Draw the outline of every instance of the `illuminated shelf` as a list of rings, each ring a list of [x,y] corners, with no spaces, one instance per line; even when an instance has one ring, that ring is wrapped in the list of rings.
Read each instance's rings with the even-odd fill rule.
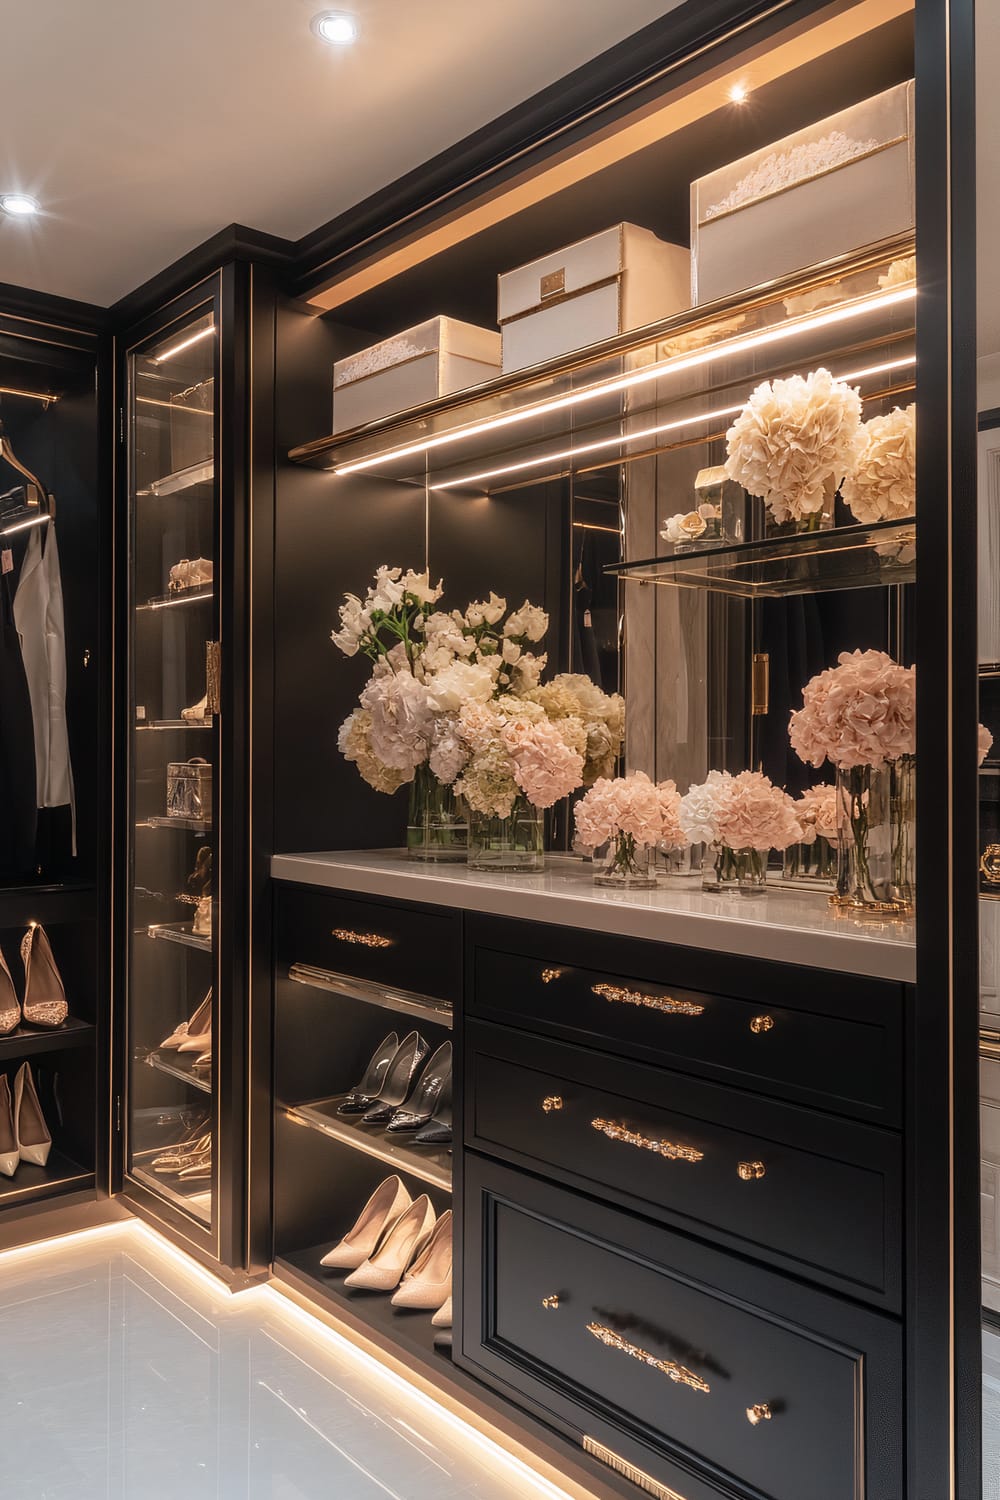
[[[212,939],[210,934],[195,934],[191,923],[171,923],[167,924],[153,924],[145,929],[147,936],[152,939],[170,942],[208,952],[212,952]]]
[[[313,1129],[399,1170],[440,1188],[450,1190],[452,1182],[452,1164],[449,1150],[402,1145],[399,1137],[388,1136],[383,1125],[361,1125],[360,1116],[343,1117],[336,1114],[337,1108],[346,1096],[339,1095],[286,1109],[287,1119]]]
[[[889,265],[912,254],[912,240],[903,237],[861,255],[841,257],[814,271],[773,282],[752,296],[737,294],[540,365],[292,449],[291,460],[343,474],[358,473],[459,492],[489,493],[647,458],[678,448],[719,442],[752,389],[762,380],[827,365],[834,375],[858,385],[866,402],[900,397],[913,390],[915,370],[915,284],[885,286]]]
[[[211,1079],[194,1071],[194,1060],[196,1053],[180,1054],[175,1051],[162,1052],[156,1051],[145,1058],[148,1065],[172,1078],[203,1092],[212,1093]]]
[[[449,1028],[453,1027],[453,1008],[450,1004],[408,991],[375,984],[306,964],[296,963],[290,966],[288,976],[290,980],[308,987],[320,989]]]
[[[669,556],[612,565],[604,569],[607,574],[632,582],[702,590],[747,598],[774,597],[911,583],[916,572],[916,521],[881,522],[868,526],[852,525],[784,537],[675,552]]]
[[[210,483],[214,478],[214,460],[210,459],[170,473],[153,482],[148,486],[136,491],[137,496],[167,496]]]
[[[136,612],[156,611],[202,601],[214,599],[214,588],[209,584],[175,591],[159,596],[154,596],[142,603],[136,605]]]
[[[212,728],[214,721],[210,718],[197,719],[153,720],[136,721],[135,728],[137,732],[154,732],[181,731],[190,729],[199,730],[206,730]]]
[[[204,819],[165,815],[151,817],[137,821],[136,828],[169,828],[206,833],[210,832],[212,828],[211,822]]]

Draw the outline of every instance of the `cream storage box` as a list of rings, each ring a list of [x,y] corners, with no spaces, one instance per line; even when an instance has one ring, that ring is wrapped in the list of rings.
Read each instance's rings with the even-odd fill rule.
[[[623,223],[498,277],[498,318],[502,333],[504,374],[514,372],[678,313],[689,307],[690,258],[687,249],[664,242],[647,229]]]
[[[692,302],[697,306],[914,229],[915,219],[913,84],[912,80],[862,102],[695,181],[691,190],[692,252]]]
[[[500,373],[501,345],[499,333],[441,315],[334,363],[333,432],[340,432],[408,409],[495,378]]]

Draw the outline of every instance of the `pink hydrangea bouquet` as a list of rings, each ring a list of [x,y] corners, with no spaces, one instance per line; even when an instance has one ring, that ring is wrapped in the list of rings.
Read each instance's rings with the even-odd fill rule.
[[[717,890],[734,883],[747,894],[764,889],[768,851],[773,849],[781,851],[801,840],[802,830],[791,798],[761,773],[746,771],[735,776],[713,770],[705,782],[691,787],[679,806],[679,821],[689,841],[707,844],[712,852],[705,869],[705,888]]]
[[[587,854],[608,846],[607,860],[595,874],[595,883],[651,887],[657,883],[648,870],[648,853],[653,847],[680,848],[686,843],[679,816],[681,799],[672,779],[656,784],[642,771],[621,778],[599,778],[577,804],[574,811],[578,846]]]

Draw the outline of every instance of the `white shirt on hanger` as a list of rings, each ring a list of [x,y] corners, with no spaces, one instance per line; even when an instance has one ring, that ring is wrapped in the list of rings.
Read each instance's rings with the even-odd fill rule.
[[[46,526],[31,529],[14,601],[14,620],[20,639],[33,716],[36,762],[38,807],[71,806],[73,815],[73,853],[76,853],[75,800],[66,717],[66,654],[64,608],[55,524],[53,520]]]

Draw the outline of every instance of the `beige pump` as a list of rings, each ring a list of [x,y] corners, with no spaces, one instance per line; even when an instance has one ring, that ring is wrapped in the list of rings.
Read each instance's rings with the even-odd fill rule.
[[[423,1252],[413,1261],[392,1299],[393,1306],[423,1309],[439,1309],[451,1294],[452,1268],[452,1211],[448,1210],[439,1217]]]
[[[201,1034],[211,1023],[211,1011],[212,989],[211,986],[203,1000],[189,1019],[178,1024],[174,1031],[160,1043],[159,1050],[178,1049],[189,1037]]]
[[[15,1130],[12,1098],[7,1076],[0,1073],[0,1174],[9,1177],[14,1175],[20,1159]]]
[[[435,1213],[428,1197],[424,1194],[417,1198],[399,1218],[379,1243],[371,1256],[345,1279],[345,1285],[353,1288],[386,1292],[394,1290],[412,1260],[421,1253],[434,1227]]]
[[[43,1115],[29,1062],[24,1062],[16,1073],[13,1099],[14,1130],[20,1161],[42,1167],[46,1165],[52,1145],[52,1139]]]
[[[2,952],[0,952],[0,1037],[7,1036],[16,1029],[21,1019],[21,1009],[10,972]]]
[[[354,1225],[319,1263],[326,1268],[354,1270],[371,1256],[379,1241],[414,1201],[399,1177],[395,1175],[384,1180],[370,1197]]]
[[[69,1012],[64,986],[45,931],[40,924],[32,922],[25,933],[20,950],[25,973],[25,988],[23,1006],[23,1017],[26,1023],[41,1028],[54,1028],[63,1024]]]

